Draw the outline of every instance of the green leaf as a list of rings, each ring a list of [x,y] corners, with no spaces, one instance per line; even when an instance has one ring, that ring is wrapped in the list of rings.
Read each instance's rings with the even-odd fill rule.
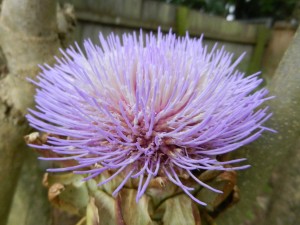
[[[90,198],[90,199],[89,203],[87,207],[86,220],[86,225],[100,225],[99,214],[98,208],[96,206],[95,202],[95,198]]]
[[[136,225],[152,225],[157,224],[152,221],[152,220],[149,214],[149,208],[148,210],[150,198],[146,195],[143,195],[141,199],[137,202],[136,203],[136,199],[137,191],[133,189],[122,189],[119,194],[117,198],[117,200],[121,209],[122,218],[124,219],[125,223],[125,224]]]
[[[163,217],[162,220],[164,225],[201,225],[200,219],[200,215],[195,204],[187,195],[183,194],[181,194],[168,199],[158,208],[158,211],[164,211]]]

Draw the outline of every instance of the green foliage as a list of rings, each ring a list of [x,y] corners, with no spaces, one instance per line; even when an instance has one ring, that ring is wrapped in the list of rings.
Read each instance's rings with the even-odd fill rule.
[[[276,20],[280,20],[289,18],[295,6],[299,0],[158,0],[161,1],[181,5],[187,6],[187,7],[203,11],[212,14],[221,16],[225,16],[229,14],[228,10],[229,6],[235,6],[235,17],[238,19],[242,19],[261,18],[268,17],[272,18]]]
[[[235,0],[236,2],[236,18],[245,19],[251,18],[268,17],[272,18],[276,20],[280,20],[287,19],[291,14],[295,6],[299,0],[253,0],[249,1],[241,0]]]
[[[227,11],[226,4],[235,2],[233,1],[235,0],[161,0],[159,1],[163,1],[175,4],[187,6],[187,7],[199,10],[213,14],[220,15],[226,15],[228,10]]]

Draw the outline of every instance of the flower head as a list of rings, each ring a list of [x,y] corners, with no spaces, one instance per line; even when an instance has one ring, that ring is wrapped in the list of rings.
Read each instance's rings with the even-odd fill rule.
[[[135,178],[139,180],[137,195],[137,200],[142,196],[152,178],[159,176],[165,177],[178,186],[187,194],[200,204],[205,204],[197,199],[191,194],[192,188],[185,185],[180,174],[185,174],[201,185],[217,192],[219,191],[196,179],[195,170],[231,170],[224,165],[241,162],[246,159],[237,159],[224,162],[218,160],[218,156],[235,150],[257,139],[266,128],[262,125],[270,116],[266,109],[257,109],[266,99],[267,89],[261,89],[255,92],[262,80],[255,74],[246,77],[235,68],[243,56],[233,61],[233,54],[227,52],[222,48],[209,51],[202,43],[202,39],[191,39],[188,35],[178,39],[172,32],[164,36],[159,30],[157,36],[149,34],[144,41],[142,33],[138,36],[124,34],[121,39],[117,36],[111,35],[106,39],[100,34],[100,46],[95,45],[88,40],[84,42],[85,55],[78,46],[62,52],[64,59],[57,59],[57,64],[52,67],[46,65],[41,67],[42,71],[38,77],[38,81],[32,81],[38,88],[35,98],[37,106],[27,117],[32,127],[44,132],[53,134],[44,145],[38,148],[48,149],[62,156],[57,158],[43,158],[50,160],[76,160],[77,166],[49,169],[49,171],[72,171],[89,175],[84,180],[93,178],[108,170],[113,172],[112,176],[98,184],[105,184],[119,174],[125,174],[123,181],[113,193],[115,195],[124,186],[128,179]],[[248,168],[247,166],[232,167],[236,169]]]

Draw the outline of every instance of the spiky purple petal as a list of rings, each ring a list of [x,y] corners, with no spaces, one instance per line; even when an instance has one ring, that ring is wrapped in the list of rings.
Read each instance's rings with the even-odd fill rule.
[[[164,36],[159,30],[157,35],[147,35],[144,42],[142,31],[139,36],[123,34],[122,39],[111,34],[106,40],[100,33],[100,47],[88,40],[84,42],[85,55],[77,45],[62,52],[64,59],[56,58],[57,64],[52,67],[47,65],[41,66],[42,71],[36,81],[32,81],[38,88],[35,98],[37,104],[27,117],[32,127],[53,134],[43,146],[34,146],[43,149],[50,149],[64,158],[40,158],[44,160],[76,160],[78,165],[65,168],[56,168],[47,170],[52,172],[69,171],[88,175],[85,180],[94,178],[106,171],[112,172],[111,176],[99,183],[101,185],[108,182],[121,173],[125,173],[124,180],[113,193],[115,196],[130,178],[139,179],[137,200],[143,195],[151,179],[158,176],[165,176],[198,203],[206,205],[191,195],[192,188],[184,185],[178,172],[184,171],[199,184],[215,192],[221,192],[201,182],[193,173],[194,170],[227,170],[248,168],[248,165],[231,168],[223,167],[227,164],[240,162],[245,159],[238,159],[219,163],[217,156],[233,151],[257,139],[264,130],[271,130],[261,125],[272,115],[267,112],[267,108],[256,110],[264,101],[268,100],[266,88],[255,91],[262,81],[256,73],[246,77],[235,68],[242,59],[243,55],[233,62],[233,54],[226,52],[224,48],[218,50],[216,46],[209,52],[200,39],[192,39],[187,35],[181,39],[170,33]]]

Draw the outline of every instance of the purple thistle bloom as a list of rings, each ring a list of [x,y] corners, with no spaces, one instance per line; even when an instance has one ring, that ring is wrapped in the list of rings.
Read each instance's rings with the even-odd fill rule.
[[[47,169],[51,172],[68,171],[88,175],[85,180],[95,177],[108,170],[113,171],[113,175],[99,184],[99,186],[111,180],[119,174],[124,174],[124,180],[113,193],[115,196],[130,178],[139,178],[137,200],[142,196],[152,178],[159,176],[167,177],[170,181],[177,185],[188,195],[200,204],[206,205],[192,195],[193,188],[186,186],[179,174],[186,173],[199,184],[216,192],[220,192],[197,179],[192,171],[199,170],[227,170],[248,168],[248,165],[228,168],[223,165],[241,162],[246,159],[237,159],[225,162],[218,161],[217,156],[233,151],[257,139],[264,130],[271,130],[261,125],[271,116],[266,109],[256,109],[265,101],[269,99],[266,88],[255,91],[262,81],[256,73],[246,77],[235,68],[242,59],[243,55],[233,62],[231,53],[215,47],[209,52],[200,39],[192,39],[188,36],[178,39],[172,32],[164,36],[159,30],[157,35],[147,35],[144,43],[142,32],[139,36],[124,34],[121,41],[119,37],[111,35],[106,39],[100,34],[101,48],[88,40],[84,42],[86,56],[77,45],[62,52],[64,59],[56,59],[58,63],[52,67],[46,65],[41,67],[42,71],[37,81],[32,81],[38,88],[35,98],[37,105],[35,110],[31,110],[27,117],[32,127],[45,132],[57,135],[48,138],[47,143],[42,146],[33,146],[41,149],[48,149],[65,157],[58,158],[41,158],[48,160],[76,160],[78,165],[72,167]]]

